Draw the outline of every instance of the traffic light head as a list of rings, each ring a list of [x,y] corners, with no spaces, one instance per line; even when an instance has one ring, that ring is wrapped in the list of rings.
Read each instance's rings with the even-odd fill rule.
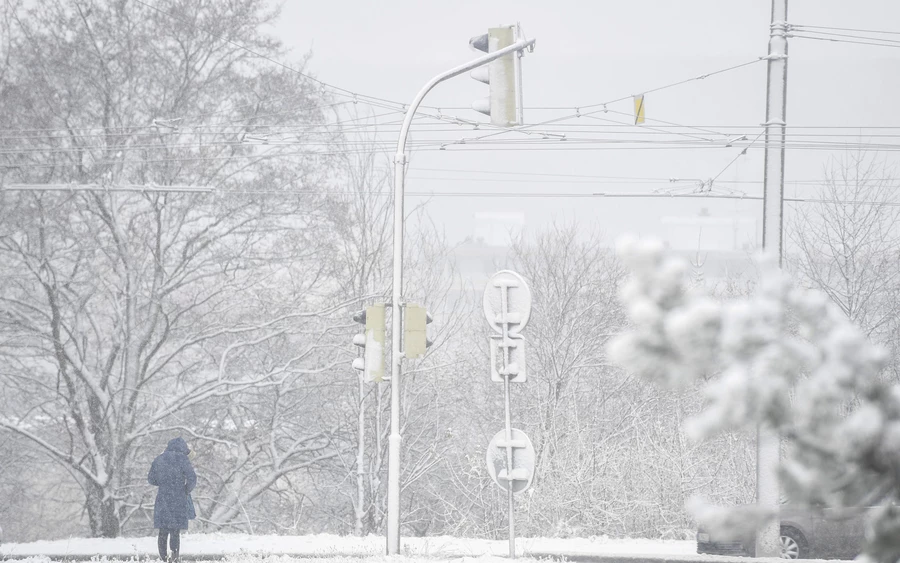
[[[484,52],[489,52],[489,34],[483,34],[478,36],[472,37],[469,42],[470,46],[474,49]]]
[[[379,382],[383,380],[384,372],[385,317],[385,304],[375,304],[353,314],[352,317],[354,321],[365,325],[365,333],[353,335],[353,344],[364,349],[363,357],[357,358],[352,363],[353,368],[363,372],[365,380],[371,382]]]
[[[406,304],[404,311],[404,355],[408,358],[417,358],[423,356],[427,348],[431,345],[431,341],[427,339],[426,332],[426,325],[432,322],[433,318],[426,310],[425,308],[414,304]]]
[[[518,96],[516,75],[517,73],[518,55],[510,53],[472,71],[470,76],[489,85],[489,97],[477,100],[472,105],[473,109],[490,116],[492,125],[503,126],[520,125],[518,114]],[[493,52],[516,43],[516,26],[489,28],[488,33],[470,39],[469,44],[473,49],[485,52]]]

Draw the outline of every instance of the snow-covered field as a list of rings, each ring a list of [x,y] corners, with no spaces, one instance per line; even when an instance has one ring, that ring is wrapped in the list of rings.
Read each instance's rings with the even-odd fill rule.
[[[260,536],[237,534],[186,534],[182,535],[182,554],[186,557],[221,558],[235,562],[257,561],[264,558],[269,562],[289,561],[292,557],[321,558],[336,562],[348,559],[358,563],[360,557],[384,560],[385,540],[384,536],[352,537],[329,535],[299,536]],[[63,540],[0,545],[0,558],[25,558],[31,562],[72,559],[86,559],[96,556],[110,561],[130,558],[144,559],[156,557],[156,536],[150,537],[105,539],[75,538]],[[556,554],[577,555],[641,555],[680,556],[694,554],[696,549],[695,541],[590,538],[578,539],[522,538],[517,540],[517,553],[523,556]],[[433,561],[468,558],[476,558],[480,561],[501,557],[505,559],[508,552],[508,541],[501,541],[446,537],[426,537],[422,538],[401,538],[401,553],[407,561],[419,559]]]

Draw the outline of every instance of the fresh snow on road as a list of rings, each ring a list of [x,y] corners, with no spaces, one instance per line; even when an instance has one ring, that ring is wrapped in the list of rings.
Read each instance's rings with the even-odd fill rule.
[[[355,537],[323,534],[308,536],[263,536],[239,534],[195,534],[185,533],[182,537],[182,555],[186,557],[220,555],[234,561],[270,555],[313,556],[338,559],[342,556],[383,556],[385,548],[385,538],[381,536]],[[0,544],[0,559],[8,557],[22,558],[33,556],[35,561],[46,561],[50,559],[103,557],[108,558],[156,558],[156,537],[145,537],[107,539],[91,538],[73,538],[63,540]],[[521,538],[517,540],[517,553],[524,555],[531,553],[587,554],[610,555],[617,554],[640,555],[682,555],[696,553],[695,541],[631,539],[611,539],[600,537],[563,539],[543,538]],[[434,560],[466,557],[487,558],[494,556],[505,557],[508,552],[508,541],[445,537],[423,537],[419,538],[401,538],[401,553],[408,557],[424,557]]]

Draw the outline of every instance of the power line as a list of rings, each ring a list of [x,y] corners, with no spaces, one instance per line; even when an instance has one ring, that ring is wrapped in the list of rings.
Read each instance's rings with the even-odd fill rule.
[[[534,136],[551,133],[567,135],[567,139],[579,139],[578,135],[600,134],[642,137],[681,136],[712,142],[723,142],[728,137],[741,136],[741,128],[744,136],[753,134],[749,129],[758,129],[762,126],[720,126],[739,130],[728,134],[719,132],[723,139],[710,139],[679,132],[679,128],[692,126],[679,126],[667,127],[659,124],[649,128],[593,116],[587,116],[602,124],[557,124],[548,128],[532,130],[528,132]],[[374,135],[395,135],[402,120],[394,120],[369,123],[356,123],[366,116],[342,121],[302,125],[260,125],[257,132],[235,127],[220,131],[219,135],[235,136],[242,135],[266,136],[276,140],[279,135],[332,136],[338,133],[370,132]],[[203,131],[204,126],[187,126],[174,132],[118,133],[107,133],[81,134],[76,137],[80,140],[93,139],[166,139],[195,136],[203,134],[214,135],[217,131]],[[801,132],[804,127],[795,127],[790,135],[791,139],[887,139],[900,138],[900,132],[882,133]],[[448,127],[445,121],[432,123],[421,121],[432,117],[425,115],[416,115],[416,130],[422,134],[461,132],[460,126]],[[4,136],[0,132],[0,142],[12,140],[44,142],[70,141],[69,137],[52,135],[16,135]],[[119,149],[138,145],[98,145],[72,146],[72,150],[108,149]],[[900,127],[883,126],[879,129],[863,126],[848,126],[841,129],[869,129],[892,131]],[[211,140],[203,140],[202,144],[231,143],[235,140]],[[367,118],[377,118],[395,115],[399,112],[385,112]],[[812,131],[827,131],[828,126],[806,128]],[[440,139],[445,142],[455,142],[461,139]],[[339,127],[340,131],[330,130],[331,127]],[[8,148],[4,150],[13,152],[17,149]]]
[[[742,156],[746,155],[748,149],[754,145],[762,136],[766,131],[762,131],[746,148],[745,146],[742,150],[714,177],[710,180],[710,184],[714,183],[722,174],[726,171]]]
[[[510,176],[537,177],[576,179],[597,180],[635,180],[658,181],[671,181],[671,178],[660,177],[632,176],[615,176],[557,173],[526,171],[499,171],[479,169],[420,168],[416,167],[410,170],[415,173],[424,172],[462,173],[471,174],[497,175],[506,177]],[[761,184],[763,180],[723,180],[719,183],[752,184]],[[786,183],[799,184],[823,184],[823,179],[799,180],[786,181]],[[900,182],[900,178],[873,178],[872,181],[895,181]],[[419,177],[419,179],[444,179],[442,178],[427,178]]]
[[[222,189],[208,186],[166,185],[147,185],[117,184],[110,185],[90,184],[0,184],[0,191],[112,191],[135,192],[225,193],[251,195],[318,195],[323,196],[364,194],[388,197],[392,195],[388,190],[342,191],[288,190],[262,190]],[[420,197],[516,198],[570,199],[577,198],[663,199],[715,199],[760,201],[764,198],[760,196],[703,193],[679,194],[608,192],[581,193],[577,192],[489,192],[409,191],[406,195]],[[848,205],[900,206],[900,202],[860,200],[848,200],[829,198],[807,198],[785,197],[784,202]]]
[[[696,130],[706,133],[724,136],[728,136],[720,131],[713,130],[707,127],[702,127],[687,125],[651,118],[645,118],[646,121],[649,121],[660,125],[654,125],[652,129],[659,129],[665,126],[672,128],[684,128]],[[633,114],[614,110],[607,110],[612,113],[628,117],[633,117]],[[636,125],[633,123],[625,123],[625,125],[642,129],[647,127],[643,125]]]
[[[757,201],[763,201],[763,196],[700,193],[678,194],[663,194],[655,192],[643,193],[601,192],[584,193],[574,192],[563,193],[557,192],[486,192],[406,191],[407,196],[434,198],[515,198],[544,199],[666,199],[670,200],[683,199]],[[369,195],[388,197],[392,196],[389,190],[375,191],[332,191],[320,192],[308,190],[228,190],[228,193],[258,195],[355,195],[362,193]],[[826,198],[809,198],[785,197],[784,201],[790,203],[813,203],[835,205],[855,205],[900,207],[900,202],[868,200],[849,200]]]
[[[687,128],[692,129],[715,128],[720,129],[759,130],[763,125],[755,124],[734,125],[722,124],[677,124],[648,118],[648,121],[654,121],[661,124],[654,125],[652,129],[674,129]],[[789,124],[785,126],[792,131],[804,130],[900,130],[900,125],[795,125]],[[608,120],[607,124],[601,125],[582,123],[553,123],[555,128],[604,129],[628,128],[636,132],[647,129],[633,124]],[[365,116],[334,122],[325,122],[309,125],[262,125],[266,127],[279,127],[289,130],[293,128],[308,128],[313,125],[322,126],[337,125],[403,113],[400,109],[370,116]],[[46,129],[14,129],[0,130],[0,139],[55,138],[45,135],[25,136],[7,135],[7,133],[34,131],[43,131],[69,134],[68,129],[48,128]],[[235,127],[239,125],[236,121],[233,125],[222,123],[186,125],[179,126],[179,130]],[[399,125],[403,120],[356,125],[360,128],[381,127],[392,124]],[[115,133],[78,134],[79,138],[86,137],[126,136],[132,133]],[[151,124],[115,127],[114,130],[137,129],[152,129],[158,127]],[[447,119],[429,124],[420,123],[419,125],[441,126],[447,124]],[[102,131],[104,128],[74,128],[73,131]],[[416,113],[418,118],[426,117],[436,119],[436,116]],[[708,132],[726,136],[725,132],[708,130]],[[473,125],[477,122],[465,123],[462,119],[459,124]],[[624,115],[630,114],[608,110],[609,112]],[[457,131],[459,127],[445,130],[449,131]],[[857,134],[842,134],[848,136],[860,136]],[[539,124],[528,124],[529,128]],[[146,135],[155,135],[158,133],[146,133]],[[486,124],[478,123],[479,128]],[[803,134],[794,132],[793,136]],[[826,134],[831,137],[838,134]],[[550,132],[555,129],[545,129]],[[394,131],[390,129],[384,132]]]
[[[598,113],[608,111],[606,106],[611,104],[630,99],[634,96],[630,95],[608,101],[580,106],[573,107],[574,113],[568,115],[550,119],[530,125],[521,126],[516,128],[503,128],[499,131],[480,137],[480,139],[512,132],[519,132],[520,133],[532,128],[555,123],[584,116],[589,116]],[[759,57],[757,59],[701,75],[647,90],[642,91],[643,94],[656,92],[681,85],[690,82],[704,79],[719,74],[742,68],[767,59],[767,57]],[[583,114],[581,110],[595,107],[600,107],[601,109],[590,111]]]
[[[685,84],[694,81],[704,80],[709,77],[742,68],[767,59],[764,56],[756,59],[743,63],[718,70],[693,77],[669,84],[646,90],[639,92],[641,94],[649,94]],[[602,106],[630,99],[634,96],[630,95],[606,102],[580,106],[580,109],[587,109],[593,107]]]
[[[900,48],[900,44],[891,44],[852,40],[821,37],[816,37],[801,35],[791,34],[790,37],[795,38],[824,41],[840,43],[846,43],[855,44],[876,46],[896,48]]]
[[[518,146],[514,143],[504,142],[494,146],[487,145],[477,146],[456,145],[454,150],[468,152],[491,152],[514,151],[523,152],[540,151],[545,152],[568,151],[600,151],[623,150],[635,151],[646,150],[665,150],[688,151],[703,149],[721,150],[722,145],[705,145],[653,144],[637,145],[622,143],[615,143],[604,146],[573,146],[568,142],[554,143],[549,146]],[[314,157],[355,154],[369,154],[373,149],[369,146],[363,146],[357,149],[318,151],[313,150],[301,151],[275,152],[271,154],[237,154],[225,156],[185,156],[128,161],[116,160],[97,160],[90,163],[91,166],[117,165],[126,165],[139,166],[145,164],[203,162],[230,160],[237,161],[247,159],[262,161],[270,159],[297,156],[307,156]],[[886,152],[900,152],[900,145],[788,145],[784,148],[789,150],[828,151],[859,149]],[[82,163],[72,162],[37,163],[29,162],[13,162],[0,165],[4,169],[58,168],[86,166]],[[420,152],[432,152],[445,149],[438,143],[423,143],[415,146]],[[273,148],[279,145],[262,145],[268,148]]]
[[[700,140],[707,141],[712,141],[712,139],[686,133],[676,132],[671,132],[658,129],[654,127],[633,125],[642,130],[647,130],[651,132],[667,134],[668,135],[677,135]],[[621,125],[631,125],[629,124],[593,115],[586,116],[586,118],[595,120],[608,122]],[[624,115],[629,115],[622,112],[613,112],[616,113],[620,113]],[[638,133],[635,130],[633,133]]]
[[[833,27],[809,25],[796,25],[792,24],[791,28],[801,28],[820,29],[838,31],[842,31],[857,32],[879,34],[900,35],[900,31],[887,31],[871,30],[852,28]]]
[[[856,39],[877,41],[878,42],[892,44],[900,44],[900,40],[888,39],[869,36],[862,36],[858,35],[824,32],[812,30],[800,29],[802,33],[827,36],[828,37],[834,37]]]
[[[435,139],[424,139],[410,142],[409,147],[421,150],[446,150],[449,146],[458,151],[482,150],[487,151],[512,150],[625,150],[676,149],[680,150],[719,149],[739,144],[733,141],[717,141],[706,144],[682,140],[569,138],[564,140],[548,139],[510,139],[451,142]],[[91,156],[96,152],[110,152],[123,153],[135,151],[150,152],[170,151],[261,147],[265,148],[286,147],[333,147],[337,143],[322,141],[298,140],[273,140],[250,143],[231,141],[170,145],[146,145],[90,148],[82,147],[9,149],[0,149],[0,156],[33,155],[37,156],[55,154],[61,155],[90,156],[93,160],[89,163],[58,163],[45,166],[72,165],[121,164],[129,160],[104,160]],[[900,144],[886,143],[852,143],[840,141],[787,141],[784,145],[787,150],[825,150],[829,151],[866,150],[892,152],[900,150]],[[344,142],[339,146],[349,147],[326,151],[306,151],[307,154],[353,154],[391,149],[395,144],[390,140],[368,140],[370,141]],[[201,155],[186,155],[163,158],[143,158],[129,162],[133,164],[201,160],[210,159]],[[248,153],[231,155],[223,158],[254,158],[260,155]],[[7,168],[30,165],[28,163],[2,165]],[[744,151],[754,148],[754,142],[742,147]],[[303,154],[299,152],[278,154]]]

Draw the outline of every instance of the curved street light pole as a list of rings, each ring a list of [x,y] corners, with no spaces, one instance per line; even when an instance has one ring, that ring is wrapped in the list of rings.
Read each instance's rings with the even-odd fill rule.
[[[392,295],[391,309],[392,313],[391,326],[392,344],[391,365],[391,431],[389,439],[387,545],[387,555],[398,554],[400,545],[400,501],[400,482],[399,478],[401,437],[400,430],[400,402],[401,352],[400,347],[401,335],[400,314],[403,285],[403,243],[405,168],[407,160],[405,153],[406,140],[413,116],[426,95],[438,83],[488,63],[508,54],[521,51],[535,44],[535,39],[519,41],[435,76],[418,92],[407,111],[400,131],[395,158],[394,189],[393,262]]]

